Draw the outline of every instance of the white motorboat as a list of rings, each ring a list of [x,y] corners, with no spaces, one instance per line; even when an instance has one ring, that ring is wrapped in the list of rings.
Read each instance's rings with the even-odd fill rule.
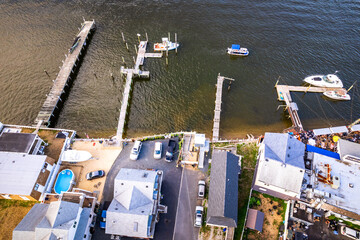
[[[166,38],[162,38],[162,43],[155,43],[154,46],[154,51],[164,51],[169,50],[167,51],[173,50],[179,47],[179,43],[174,43],[170,41],[169,40],[169,39],[165,37]]]
[[[66,150],[65,152],[64,150],[62,157],[62,161],[65,162],[76,163],[86,161],[92,159],[92,154],[86,151],[76,150]]]
[[[338,88],[342,88],[343,86],[343,84],[341,80],[334,74],[330,74],[326,75],[315,75],[307,77],[303,80],[305,82],[311,85],[319,87],[325,87]]]
[[[229,55],[238,56],[248,56],[249,54],[249,52],[247,48],[241,48],[240,45],[234,44],[233,43],[231,48],[227,48],[227,52]]]
[[[346,90],[342,89],[338,89],[340,90],[328,91],[327,91],[322,94],[329,98],[336,100],[350,100],[351,98],[349,94],[348,94]]]

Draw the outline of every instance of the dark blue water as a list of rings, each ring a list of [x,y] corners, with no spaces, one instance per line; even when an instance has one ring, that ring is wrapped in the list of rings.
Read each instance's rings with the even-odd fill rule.
[[[49,90],[67,51],[71,44],[83,17],[96,20],[97,28],[67,100],[58,120],[57,127],[72,128],[83,134],[108,136],[115,135],[124,81],[119,74],[123,55],[128,65],[132,65],[132,58],[135,54],[136,34],[148,34],[151,45],[169,33],[177,33],[181,46],[177,55],[170,53],[169,66],[165,66],[165,59],[148,59],[144,67],[151,72],[150,80],[135,81],[126,135],[131,137],[149,133],[160,133],[181,130],[194,130],[211,134],[214,107],[216,78],[218,73],[235,79],[230,91],[224,90],[220,136],[225,137],[242,136],[247,133],[260,134],[266,131],[280,131],[292,124],[282,110],[276,111],[278,104],[274,84],[280,75],[280,84],[300,85],[307,75],[332,73],[336,71],[347,89],[359,78],[360,3],[356,1],[233,1],[90,1],[61,1],[41,2],[13,1],[0,3],[0,10],[0,122],[19,124],[32,124]],[[360,117],[360,85],[350,91],[354,101],[344,102],[333,102],[325,100],[320,94],[293,94],[293,100],[297,102],[300,109],[299,115],[306,129],[347,124]],[[250,49],[250,57],[233,59],[226,55],[225,49],[233,43],[238,43]],[[120,39],[123,31],[130,47],[129,53]],[[43,70],[48,71],[52,78],[47,77]],[[114,82],[110,76],[110,71],[115,77]]]

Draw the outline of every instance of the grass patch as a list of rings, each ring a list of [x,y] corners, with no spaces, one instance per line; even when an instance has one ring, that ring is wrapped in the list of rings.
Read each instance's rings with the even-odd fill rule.
[[[12,232],[13,230],[21,221],[30,210],[35,203],[38,203],[35,201],[27,201],[15,200],[1,199],[0,202],[0,239],[11,239],[12,237]]]
[[[249,199],[249,196],[254,174],[256,163],[257,162],[258,146],[254,143],[249,143],[247,144],[241,144],[237,145],[237,154],[241,155],[243,156],[242,161],[242,167],[241,174],[239,179],[238,188],[238,225],[235,230],[234,237],[235,240],[240,240],[246,218],[245,217],[247,212],[247,207]]]
[[[15,200],[5,199],[1,199],[0,202],[0,209],[5,209],[9,207],[32,207],[35,203],[39,203],[36,201],[29,201]]]
[[[352,223],[352,222],[347,221],[343,219],[335,217],[334,215],[331,215],[327,218],[330,220],[335,220],[340,221],[346,225],[347,227],[360,231],[360,226]]]

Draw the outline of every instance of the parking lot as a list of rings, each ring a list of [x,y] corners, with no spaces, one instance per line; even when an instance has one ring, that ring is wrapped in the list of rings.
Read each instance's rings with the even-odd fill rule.
[[[113,198],[114,184],[114,180],[121,168],[148,169],[156,169],[164,171],[163,185],[161,190],[163,197],[161,204],[168,206],[168,212],[165,214],[160,214],[160,220],[156,225],[154,239],[166,240],[170,240],[174,238],[174,230],[177,211],[181,213],[178,218],[179,226],[177,223],[176,232],[190,231],[187,237],[181,239],[197,239],[197,230],[193,226],[193,220],[196,202],[197,180],[202,173],[199,171],[186,171],[186,174],[182,174],[182,167],[176,167],[176,162],[165,162],[166,147],[168,143],[169,139],[156,140],[163,143],[162,159],[154,160],[153,156],[155,141],[150,141],[144,142],[137,161],[133,161],[129,159],[130,154],[133,143],[126,145],[114,163],[107,175],[101,203],[103,208],[105,202],[109,204]],[[93,239],[110,239],[110,235],[105,235],[105,230],[99,228],[99,219],[98,217]],[[182,189],[188,189],[180,192],[185,195],[179,197],[180,183],[182,182]],[[178,200],[180,199],[181,204],[178,209]],[[177,159],[178,152],[174,155],[174,159]],[[182,180],[182,176],[186,177],[186,181]],[[129,238],[120,238],[123,239],[131,239]]]

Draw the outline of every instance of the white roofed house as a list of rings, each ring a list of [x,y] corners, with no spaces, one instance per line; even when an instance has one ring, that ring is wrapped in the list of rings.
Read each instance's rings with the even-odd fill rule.
[[[258,161],[255,173],[255,180],[253,184],[253,189],[257,191],[265,193],[284,199],[291,199],[299,196],[304,176],[305,168],[304,161],[305,149],[305,145],[289,134],[275,133],[265,133],[265,137],[259,149]]]
[[[122,168],[119,172],[115,179],[114,186],[114,198],[107,210],[106,221],[106,226],[105,233],[120,236],[143,238],[153,238],[155,230],[155,225],[159,217],[159,213],[166,212],[167,207],[160,204],[161,194],[161,188],[163,176],[163,171],[145,170]]]
[[[33,207],[13,231],[13,240],[20,240],[27,239],[31,240],[44,239],[61,239],[68,240],[91,239],[91,227],[95,225],[96,214],[94,213],[94,209],[97,202],[96,194],[80,189],[74,189],[73,192],[64,192],[61,194],[50,194],[46,195],[44,203],[34,205]]]
[[[55,160],[44,155],[32,155],[14,152],[0,152],[0,199],[33,200],[38,200],[45,191],[53,172]]]

